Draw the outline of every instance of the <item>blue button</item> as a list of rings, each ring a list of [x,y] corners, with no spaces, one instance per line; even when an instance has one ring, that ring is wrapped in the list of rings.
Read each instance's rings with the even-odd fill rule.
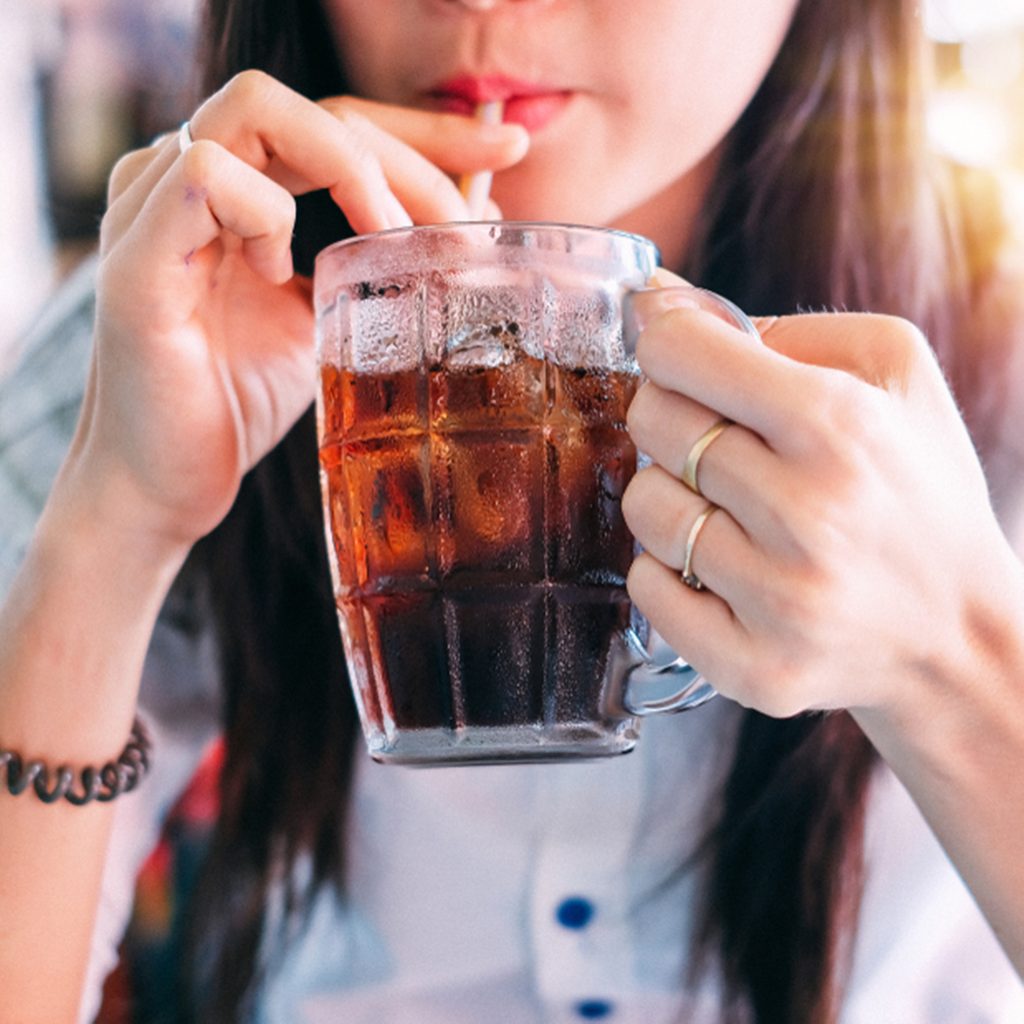
[[[566,928],[576,930],[585,928],[593,918],[595,911],[594,905],[587,899],[577,896],[566,898],[557,908],[555,916],[559,924]]]
[[[576,1009],[577,1014],[584,1019],[601,1019],[610,1016],[613,1011],[613,1004],[603,1000],[589,1000],[577,1004]]]

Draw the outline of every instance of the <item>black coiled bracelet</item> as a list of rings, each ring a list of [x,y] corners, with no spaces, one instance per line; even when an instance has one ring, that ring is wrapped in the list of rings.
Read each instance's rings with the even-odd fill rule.
[[[12,751],[0,749],[0,774],[9,793],[19,796],[31,786],[39,799],[48,804],[64,799],[77,807],[93,801],[108,802],[120,795],[135,789],[148,770],[151,741],[141,721],[135,718],[127,745],[117,759],[98,768],[85,766],[78,774],[79,788],[75,790],[76,771],[65,765],[53,769],[37,759],[26,763],[20,755]]]

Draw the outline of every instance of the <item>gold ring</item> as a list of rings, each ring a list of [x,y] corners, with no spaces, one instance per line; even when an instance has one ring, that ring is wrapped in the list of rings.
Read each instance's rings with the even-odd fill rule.
[[[697,517],[691,527],[686,541],[683,566],[681,574],[682,582],[688,587],[696,591],[704,590],[706,585],[692,572],[692,559],[697,540],[707,521],[714,512],[718,510],[718,505],[708,505]]]
[[[697,482],[697,473],[700,460],[706,450],[710,445],[728,426],[732,425],[732,421],[726,418],[722,418],[705,431],[693,444],[687,455],[681,476],[682,481],[690,490],[703,497]]]

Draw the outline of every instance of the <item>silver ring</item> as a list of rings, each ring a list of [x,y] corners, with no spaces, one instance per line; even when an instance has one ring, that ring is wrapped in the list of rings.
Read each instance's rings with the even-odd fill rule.
[[[705,584],[692,572],[692,560],[695,547],[701,532],[712,514],[719,509],[717,505],[708,505],[697,517],[691,527],[686,541],[683,566],[681,574],[681,581],[688,587],[696,591],[705,590]]]
[[[181,125],[178,132],[178,143],[179,151],[183,156],[194,143],[189,120],[184,120]]]

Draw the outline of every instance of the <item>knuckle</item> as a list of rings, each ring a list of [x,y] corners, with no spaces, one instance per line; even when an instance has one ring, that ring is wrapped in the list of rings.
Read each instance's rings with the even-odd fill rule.
[[[861,518],[859,497],[848,498],[845,488],[833,486],[821,490],[801,501],[801,507],[791,511],[779,527],[785,550],[789,580],[786,588],[791,606],[787,611],[791,621],[810,621],[827,608],[831,595],[855,544],[851,540],[851,520],[854,524]]]
[[[812,626],[817,613],[816,603],[818,587],[808,584],[813,574],[805,567],[798,572],[786,574],[784,583],[780,574],[774,585],[766,588],[763,597],[766,613],[769,621],[775,624],[778,629],[788,634],[804,631]]]
[[[874,456],[883,445],[886,432],[885,392],[846,373],[831,373],[814,395],[804,432],[809,452],[823,481],[845,493],[856,486]]]
[[[802,696],[805,691],[804,672],[792,656],[777,650],[765,653],[751,673],[747,681],[748,687],[745,692],[751,695],[750,704],[769,717],[780,719],[790,718],[806,710],[807,702]]]
[[[291,236],[296,218],[296,199],[286,190],[280,189],[276,191],[273,205],[272,232],[287,240]]]
[[[652,574],[652,568],[655,564],[653,557],[645,552],[641,552],[633,561],[627,573],[626,582],[626,588],[631,600],[635,603],[641,612],[647,611],[647,598],[649,593]]]
[[[639,588],[637,583],[639,575],[642,573],[642,567],[638,565],[641,555],[634,559],[629,568],[627,573],[625,585],[630,598],[635,601],[637,600]]]
[[[694,525],[699,512],[696,513],[685,504],[672,510],[664,510],[664,529],[668,550],[675,561],[682,565],[690,532]]]
[[[461,199],[457,188],[453,181],[434,164],[424,161],[422,165],[422,186],[427,197],[440,210],[454,212],[452,204],[457,203],[464,208],[464,203]]]
[[[199,139],[182,155],[182,171],[186,184],[193,188],[207,187],[222,159],[223,149],[219,144],[207,139]]]
[[[289,229],[296,219],[297,209],[297,205],[296,198],[290,192],[282,188],[278,190],[278,195],[280,207],[280,215],[283,220],[288,222]]]
[[[934,357],[930,344],[923,332],[913,322],[901,317],[885,315],[874,315],[871,319],[878,348],[878,368],[875,383],[892,393],[902,393],[906,391],[912,379],[923,365],[933,363]]]
[[[794,571],[805,571],[812,562],[816,548],[818,532],[824,519],[825,500],[818,491],[810,492],[800,490],[786,507],[773,506],[768,510],[765,522],[766,534],[772,538],[775,547],[786,561],[786,565]]]
[[[648,411],[652,397],[652,384],[646,382],[638,388],[627,410],[626,421],[627,429],[635,444],[642,450],[646,450],[649,438],[647,433]]]
[[[779,677],[785,681],[771,695],[768,703],[764,710],[766,714],[775,719],[787,719],[795,717],[807,710],[806,702],[799,697],[803,688],[799,684],[799,679],[789,678]]]
[[[380,160],[365,137],[361,133],[355,132],[351,136],[347,152],[347,157],[351,174],[371,184],[387,187],[387,180]]]
[[[884,392],[869,386],[848,387],[848,392],[829,412],[830,423],[824,452],[828,460],[822,478],[827,496],[837,505],[846,506],[857,502],[859,495],[871,489],[871,483],[891,446],[891,421],[885,406],[886,396]]]
[[[98,249],[101,254],[106,254],[111,248],[116,240],[116,231],[111,221],[109,213],[102,218],[99,228],[98,243]]]
[[[651,469],[641,469],[634,476],[623,491],[621,502],[621,511],[624,519],[631,532],[636,533],[644,525],[645,513],[651,508],[649,485]]]
[[[902,317],[885,315],[879,317],[883,324],[887,343],[892,346],[894,352],[899,352],[911,357],[915,357],[926,352],[930,351],[930,345],[922,330],[910,320]]]
[[[151,154],[145,150],[136,150],[123,155],[115,164],[109,176],[107,196],[108,204],[112,204],[136,179],[151,159]]]
[[[846,373],[830,373],[825,376],[816,396],[815,407],[818,441],[824,443],[828,449],[842,449],[847,439],[858,430],[863,420],[864,410],[862,396],[865,386]]]
[[[861,411],[855,428],[851,428],[850,443],[847,447],[848,470],[855,476],[854,483],[858,487],[866,483],[866,477],[876,474],[880,465],[884,464],[892,449],[893,439],[893,422],[889,410],[886,406],[886,395],[881,392],[864,396],[861,402]]]
[[[621,512],[628,528],[635,533],[636,514],[642,505],[635,485],[635,477],[627,486],[623,493],[621,501]]]
[[[258,69],[245,69],[235,74],[227,83],[222,91],[224,98],[230,102],[239,104],[243,107],[258,106],[265,103],[268,95],[277,85],[276,81],[266,72]]]
[[[368,120],[360,110],[360,104],[353,97],[346,95],[340,95],[321,100],[321,104],[335,119],[344,124],[353,124]]]
[[[332,111],[335,120],[342,126],[347,129],[358,139],[365,141],[365,135],[374,123],[350,103],[342,102],[338,108]]]
[[[99,228],[98,245],[100,254],[105,254],[109,252],[123,232],[124,228],[122,223],[119,223],[112,213],[108,210],[101,220]]]
[[[924,365],[935,364],[934,350],[923,331],[912,321],[899,316],[879,314],[862,314],[873,335],[876,364],[873,383],[889,391],[898,393],[906,391],[915,373]]]

